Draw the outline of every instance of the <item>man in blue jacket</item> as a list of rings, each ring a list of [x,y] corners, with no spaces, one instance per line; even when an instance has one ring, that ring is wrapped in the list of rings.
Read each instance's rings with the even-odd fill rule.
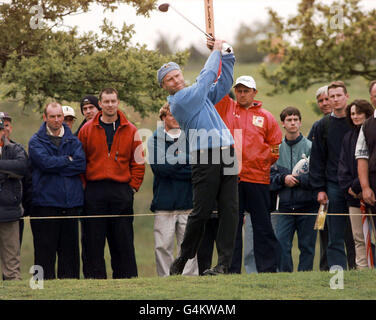
[[[310,187],[308,170],[309,168],[307,159],[310,155],[311,149],[311,141],[304,137],[300,132],[301,122],[301,115],[299,110],[294,107],[287,107],[281,112],[280,117],[282,125],[286,132],[285,138],[279,147],[279,158],[275,164],[271,167],[271,191],[278,191],[279,201],[279,206],[278,211],[284,213],[308,213],[317,212],[318,205],[314,198]],[[293,263],[291,253],[293,239],[296,230],[298,238],[298,244],[300,252],[299,260],[298,271],[312,271],[315,251],[316,237],[317,233],[314,229],[314,225],[316,216],[310,215],[291,215],[287,214],[277,216],[276,236],[280,244],[279,272],[293,272]],[[293,170],[300,161],[304,164],[301,169],[296,172]]]
[[[72,133],[67,125],[63,124],[64,117],[62,106],[58,103],[54,102],[46,105],[43,116],[44,122],[37,133],[33,135],[29,142],[29,156],[31,161],[33,190],[32,196],[33,211],[31,217],[61,217],[78,215],[80,209],[83,205],[84,195],[80,174],[85,172],[86,166],[85,155],[80,141]],[[78,219],[60,219],[32,219],[31,223],[34,245],[34,264],[42,266],[44,273],[44,279],[54,279],[56,255],[58,256],[58,267],[57,274],[58,278],[79,278],[79,253],[78,230]]]
[[[170,105],[171,112],[188,138],[192,158],[193,210],[189,216],[179,257],[171,264],[170,275],[177,275],[182,273],[187,261],[195,256],[198,250],[205,231],[205,224],[211,214],[217,199],[218,203],[219,224],[217,236],[218,262],[216,266],[205,271],[205,275],[227,274],[231,263],[238,220],[238,174],[237,162],[233,146],[234,142],[231,134],[214,107],[231,89],[233,81],[233,70],[235,59],[231,48],[221,40],[208,41],[208,46],[212,51],[204,67],[193,85],[186,87],[183,75],[178,64],[170,62],[160,68],[157,75],[160,86],[170,94],[167,99]],[[218,72],[221,68],[221,72],[218,78]]]
[[[159,110],[159,117],[163,121],[163,125],[158,127],[153,136],[149,138],[148,142],[149,162],[154,175],[153,184],[153,199],[151,205],[151,211],[156,213],[154,224],[154,232],[156,265],[158,276],[168,276],[170,267],[174,259],[174,251],[175,235],[176,233],[177,251],[179,255],[180,248],[187,222],[188,214],[193,210],[192,197],[191,166],[189,162],[189,146],[186,139],[177,122],[171,114],[168,102]],[[195,257],[187,262],[183,274],[188,275],[198,275],[197,257]]]

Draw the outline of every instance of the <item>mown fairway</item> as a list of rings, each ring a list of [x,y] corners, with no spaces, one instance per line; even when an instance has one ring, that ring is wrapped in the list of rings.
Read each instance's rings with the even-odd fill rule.
[[[136,257],[138,266],[139,278],[128,280],[112,280],[108,249],[106,253],[107,271],[109,280],[102,281],[86,280],[67,280],[45,281],[43,290],[32,290],[29,286],[29,270],[33,263],[33,246],[29,220],[25,222],[24,238],[21,253],[22,275],[24,280],[20,282],[3,282],[0,291],[0,299],[375,299],[375,273],[368,271],[361,272],[353,271],[344,273],[344,290],[330,290],[329,280],[334,275],[327,272],[314,272],[286,274],[235,275],[213,278],[191,277],[175,277],[160,279],[156,277],[154,251],[153,226],[154,217],[150,216],[140,216],[134,218]],[[296,106],[302,111],[302,132],[307,134],[313,122],[320,118],[311,109],[309,102],[314,100],[315,92],[320,85],[311,88],[306,92],[299,92],[271,97],[265,96],[269,88],[257,73],[257,66],[237,64],[235,70],[235,77],[246,74],[254,76],[259,92],[256,98],[264,102],[264,106],[279,120],[279,113],[285,106]],[[0,111],[7,111],[14,117],[13,126],[13,139],[27,146],[28,141],[41,125],[41,116],[30,111],[23,112],[14,102],[0,102]],[[152,174],[148,164],[142,187],[135,197],[135,214],[150,214],[149,208],[152,197]],[[351,101],[357,98],[369,99],[367,83],[363,78],[350,81],[348,89]],[[140,128],[155,130],[157,123],[157,114],[143,119],[126,107],[126,115]],[[200,71],[196,68],[185,67],[186,79],[193,81]],[[78,104],[72,104],[79,118],[75,124],[74,130],[82,120]],[[299,253],[295,242],[293,254],[296,268]],[[314,270],[318,271],[318,255],[319,251],[317,245]]]
[[[327,272],[311,272],[247,275],[238,275],[211,277],[200,277],[178,276],[163,278],[154,277],[150,278],[141,277],[137,279],[123,280],[54,280],[44,281],[42,289],[30,289],[29,280],[25,280],[17,282],[3,282],[0,292],[0,299],[7,299],[78,300],[157,300],[274,300],[326,300],[330,299],[341,300],[374,300],[376,296],[375,284],[376,280],[376,273],[372,271],[350,271],[344,273],[343,289],[330,289],[330,279],[337,274]]]

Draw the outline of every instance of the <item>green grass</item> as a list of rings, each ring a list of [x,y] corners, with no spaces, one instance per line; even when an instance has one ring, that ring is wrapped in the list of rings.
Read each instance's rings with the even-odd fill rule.
[[[0,299],[53,300],[162,300],[305,300],[374,300],[376,296],[376,290],[374,284],[376,280],[376,273],[371,271],[349,271],[344,273],[343,289],[330,289],[330,279],[336,275],[325,272],[311,272],[247,275],[232,275],[212,277],[200,277],[178,276],[163,278],[142,278],[123,280],[54,280],[44,281],[42,290],[34,290],[30,288],[29,280],[3,282],[0,288]]]
[[[21,251],[21,270],[24,281],[18,282],[4,282],[0,291],[0,299],[175,299],[179,298],[184,299],[374,299],[376,295],[374,290],[375,276],[373,272],[358,272],[354,271],[345,273],[345,290],[331,290],[328,285],[331,274],[318,272],[319,248],[317,239],[314,272],[286,274],[254,275],[240,275],[212,278],[173,277],[165,279],[157,278],[155,265],[153,228],[154,218],[150,216],[139,216],[134,219],[136,257],[139,275],[139,279],[123,280],[112,280],[108,247],[106,246],[105,255],[109,280],[105,281],[81,280],[77,281],[67,280],[45,281],[45,290],[30,290],[28,281],[30,277],[29,270],[33,263],[33,246],[29,220],[25,224],[24,240]],[[303,119],[302,133],[306,134],[319,116],[314,113],[309,103],[314,100],[315,92],[319,86],[291,94],[287,93],[272,97],[266,95],[270,88],[257,73],[258,65],[249,65],[235,64],[235,77],[246,74],[252,75],[256,80],[259,92],[256,98],[263,101],[265,107],[279,120],[279,114],[283,108],[290,105],[298,107],[301,111]],[[8,111],[13,117],[13,139],[27,146],[29,139],[38,129],[42,122],[41,116],[28,110],[24,111],[13,102],[5,101],[0,103],[0,111]],[[135,214],[150,214],[149,208],[152,197],[152,174],[148,164],[143,184],[135,197]],[[140,128],[148,128],[152,130],[156,128],[158,118],[156,114],[142,119],[130,109],[125,109],[128,118]],[[359,78],[351,81],[348,89],[351,100],[358,98],[369,98],[366,82]],[[193,82],[199,73],[199,69],[188,66],[185,71],[185,78]],[[292,254],[296,271],[299,252],[295,239]],[[82,119],[78,104],[73,103],[78,119],[73,128],[77,128]],[[182,292],[177,297],[176,292]],[[213,263],[217,262],[215,257]]]

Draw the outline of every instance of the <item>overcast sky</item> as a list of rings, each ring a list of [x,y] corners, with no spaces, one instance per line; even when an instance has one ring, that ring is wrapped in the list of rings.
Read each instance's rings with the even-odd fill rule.
[[[99,32],[99,26],[104,17],[108,18],[116,27],[121,27],[124,22],[127,24],[134,24],[136,33],[132,42],[136,42],[147,45],[149,49],[155,49],[155,44],[161,32],[171,42],[176,39],[179,39],[177,43],[178,48],[186,48],[193,44],[205,47],[205,36],[202,34],[179,15],[171,9],[165,13],[160,12],[156,10],[150,13],[150,18],[136,15],[136,11],[132,6],[122,5],[113,14],[109,11],[103,13],[103,8],[99,6],[92,6],[90,12],[70,17],[66,19],[64,23],[71,26],[76,25],[81,33],[89,31]],[[252,24],[266,21],[268,17],[267,8],[272,7],[283,19],[297,13],[297,5],[301,0],[213,0],[215,33],[216,37],[227,41],[231,44],[234,40],[237,30],[242,23],[252,27]],[[204,0],[170,0],[169,3],[180,12],[201,28],[205,30]],[[361,7],[367,10],[376,8],[376,0],[361,0]],[[323,0],[324,3],[332,3],[332,0]],[[166,1],[160,0],[158,4],[164,3]]]

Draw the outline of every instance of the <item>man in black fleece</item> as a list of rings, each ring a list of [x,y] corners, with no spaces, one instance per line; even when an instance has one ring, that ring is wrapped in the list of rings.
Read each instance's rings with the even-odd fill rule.
[[[348,209],[344,195],[338,184],[337,171],[343,136],[351,129],[349,124],[346,119],[346,114],[345,110],[349,96],[345,84],[341,81],[334,81],[328,87],[328,93],[331,105],[333,109],[332,113],[320,120],[316,128],[316,134],[313,140],[310,162],[310,182],[313,189],[317,196],[317,201],[322,204],[329,202],[328,213],[347,213]],[[329,238],[327,251],[328,267],[330,268],[335,265],[340,265],[345,271],[347,268],[347,258],[344,245],[345,241],[345,233],[348,222],[348,217],[343,215],[328,215],[327,219]],[[355,267],[355,251],[353,241],[352,238],[347,246],[347,254],[353,256],[350,260],[349,267],[351,268]]]

